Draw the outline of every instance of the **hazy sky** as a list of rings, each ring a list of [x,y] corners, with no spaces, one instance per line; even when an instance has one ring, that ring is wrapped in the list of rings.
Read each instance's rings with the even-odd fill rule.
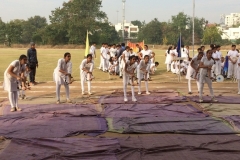
[[[192,0],[126,0],[126,21],[137,20],[144,21],[148,22],[157,17],[159,21],[166,21],[170,20],[172,15],[175,15],[182,11],[188,15],[192,15]],[[4,22],[7,22],[14,19],[26,19],[32,16],[37,15],[43,16],[47,18],[55,8],[62,6],[62,3],[68,0],[0,0],[0,16]],[[240,12],[240,0],[195,0],[196,6],[196,17],[203,17],[211,22],[220,23],[220,14],[227,14],[236,12]],[[102,0],[102,10],[108,15],[109,21],[115,24],[117,22],[117,16],[118,18],[119,22],[122,18],[122,0]],[[119,11],[118,16],[117,15],[117,11]]]

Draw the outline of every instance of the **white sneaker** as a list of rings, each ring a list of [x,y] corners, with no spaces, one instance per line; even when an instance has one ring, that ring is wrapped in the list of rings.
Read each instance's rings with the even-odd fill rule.
[[[128,102],[128,100],[126,96],[124,99],[124,102]]]
[[[92,95],[92,93],[90,92],[87,93],[90,95]]]
[[[135,102],[138,100],[134,97],[132,97],[132,101]]]
[[[199,99],[199,102],[202,103],[203,101],[203,99]]]
[[[150,95],[150,92],[146,92],[147,95]]]
[[[141,92],[138,92],[138,95],[141,95]]]
[[[218,102],[217,98],[216,100],[215,97],[212,97],[211,100],[213,102]]]
[[[240,95],[240,92],[238,92],[238,95]]]
[[[60,100],[57,100],[56,104],[60,104]]]

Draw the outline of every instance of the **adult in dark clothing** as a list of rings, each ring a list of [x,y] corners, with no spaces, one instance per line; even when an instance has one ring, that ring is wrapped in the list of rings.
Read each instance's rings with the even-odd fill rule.
[[[125,43],[123,43],[122,42],[120,52],[118,56],[117,54],[117,58],[119,58],[125,50]]]
[[[29,76],[30,82],[31,85],[35,85],[36,84],[35,79],[36,72],[36,68],[38,68],[38,65],[37,52],[35,48],[35,43],[33,42],[30,43],[31,48],[28,49],[27,53],[28,63],[30,67],[31,71]]]

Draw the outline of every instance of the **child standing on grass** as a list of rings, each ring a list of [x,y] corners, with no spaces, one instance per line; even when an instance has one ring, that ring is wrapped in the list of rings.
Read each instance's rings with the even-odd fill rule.
[[[82,95],[84,95],[85,94],[84,89],[84,82],[86,82],[87,80],[88,86],[88,93],[89,95],[93,94],[91,92],[91,82],[93,78],[92,72],[94,67],[94,65],[92,61],[92,55],[90,54],[88,54],[86,59],[83,60],[80,66],[80,75],[81,83]]]
[[[136,58],[135,56],[132,56],[128,59],[130,60],[126,62],[125,67],[123,71],[123,85],[124,97],[124,101],[127,102],[128,100],[126,91],[129,78],[130,80],[132,95],[132,101],[136,102],[138,100],[135,98],[134,91],[134,83],[133,83],[135,76],[134,72],[137,67],[136,62],[135,64]]]
[[[137,72],[138,84],[139,85],[138,88],[138,94],[141,94],[141,79],[143,78],[145,81],[146,90],[146,94],[149,95],[150,93],[148,90],[148,75],[150,67],[149,58],[149,56],[147,55],[145,55],[143,60],[141,60],[137,68]]]

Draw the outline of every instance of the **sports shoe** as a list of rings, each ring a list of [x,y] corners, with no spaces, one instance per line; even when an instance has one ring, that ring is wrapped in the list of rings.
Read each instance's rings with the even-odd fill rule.
[[[92,93],[90,92],[87,93],[90,95],[92,95]]]
[[[147,95],[150,95],[150,92],[146,92]]]
[[[138,95],[141,95],[141,92],[138,92]]]
[[[124,102],[127,102],[128,100],[126,96],[124,99]]]
[[[135,102],[138,100],[134,97],[132,97],[132,101]]]
[[[82,95],[85,95],[84,91],[83,90]]]
[[[60,104],[60,100],[59,99],[56,103],[56,104]]]
[[[199,99],[199,102],[202,103],[203,101],[203,99]]]
[[[217,98],[216,100],[215,97],[212,97],[211,100],[213,102],[218,102]]]
[[[16,107],[16,111],[22,111],[22,109],[18,107]]]
[[[10,111],[12,112],[15,112],[16,110],[15,106],[13,109],[12,107]]]

